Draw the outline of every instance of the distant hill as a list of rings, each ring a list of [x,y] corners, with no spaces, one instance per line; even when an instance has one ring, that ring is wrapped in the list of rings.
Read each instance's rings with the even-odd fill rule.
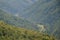
[[[42,33],[36,32],[38,31],[29,30],[22,28],[16,27],[5,23],[4,21],[0,20],[0,40],[55,40],[54,36],[50,36]]]
[[[32,30],[38,30],[38,27],[32,23],[22,18],[14,16],[10,14],[9,14],[6,12],[2,10],[0,10],[0,20],[2,20],[6,22],[8,24],[20,27]]]

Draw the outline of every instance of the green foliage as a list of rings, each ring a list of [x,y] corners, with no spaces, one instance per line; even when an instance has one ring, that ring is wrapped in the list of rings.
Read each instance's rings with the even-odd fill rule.
[[[6,22],[0,21],[0,40],[55,40],[55,38],[51,36],[49,36],[45,34],[37,32],[38,31],[29,30],[22,28],[17,27],[4,23]]]

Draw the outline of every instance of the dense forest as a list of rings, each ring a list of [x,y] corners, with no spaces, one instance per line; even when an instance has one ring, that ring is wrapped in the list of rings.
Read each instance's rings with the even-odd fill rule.
[[[0,40],[54,40],[56,39],[52,36],[49,36],[49,35],[37,32],[38,31],[29,30],[22,28],[16,27],[8,24],[1,20],[0,23]]]

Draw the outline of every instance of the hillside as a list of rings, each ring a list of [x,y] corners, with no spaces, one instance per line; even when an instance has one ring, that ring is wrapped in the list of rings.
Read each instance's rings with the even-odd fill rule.
[[[7,24],[3,21],[1,19],[0,24],[0,40],[54,40],[56,39],[52,36],[47,35],[42,33],[36,32],[38,31],[29,30],[22,28],[17,27]]]
[[[58,21],[60,21],[60,0],[39,0],[33,4],[29,5],[31,6],[27,5],[28,4],[30,3],[25,1],[28,1],[26,0],[9,0],[11,1],[5,0],[6,1],[0,0],[0,4],[1,4],[0,8],[6,10],[8,12],[9,12],[14,15],[14,14],[18,14],[19,16],[24,18],[30,21],[30,22],[39,23],[39,24],[42,23],[44,25],[48,26],[47,29],[50,34],[52,32],[56,29],[55,26],[56,25],[60,24]],[[57,28],[58,30],[60,26],[57,26]],[[25,4],[26,2],[27,4]],[[30,0],[30,1],[31,1],[32,0]]]
[[[13,18],[13,20],[15,20],[15,21],[11,21],[12,19],[10,19],[10,17],[7,16],[7,17],[5,17],[6,15],[4,14],[5,16],[3,18],[5,17],[4,21],[7,22],[8,24],[15,25],[15,26],[20,26],[20,27],[27,28],[27,29],[34,29],[34,30],[36,29],[40,31],[39,28],[36,27],[36,25],[32,24],[32,23],[41,24],[45,26],[45,29],[46,29],[47,33],[51,35],[52,34],[52,35],[55,35],[57,39],[57,38],[60,39],[60,0],[38,0],[37,2],[35,2],[33,4],[28,2],[28,0],[11,0],[9,1],[9,0],[0,0],[0,8],[8,12],[10,12],[10,14],[15,15],[17,14],[19,17],[22,17],[25,18],[25,19],[23,19],[24,20],[26,19],[26,20],[29,20],[29,22],[25,21],[23,23],[20,18],[18,18],[18,21],[15,20],[15,19],[17,19],[16,17],[12,17]],[[8,22],[7,22],[6,18],[7,19],[7,17],[8,17],[8,19],[9,19]],[[32,0],[29,0],[31,2]],[[33,22],[31,23],[31,22]],[[30,4],[31,4],[31,5]],[[2,18],[1,18],[2,19]],[[20,19],[20,20],[19,20]],[[6,21],[5,20],[6,20]],[[21,23],[22,23],[22,24]],[[21,25],[20,25],[21,24]],[[23,26],[22,25],[23,25]],[[29,27],[28,27],[29,26]]]
[[[0,9],[0,20],[2,20],[6,22],[8,24],[20,27],[32,30],[37,30],[38,29],[37,26],[27,20],[24,19],[19,17],[14,16],[10,14],[9,14],[6,12]]]

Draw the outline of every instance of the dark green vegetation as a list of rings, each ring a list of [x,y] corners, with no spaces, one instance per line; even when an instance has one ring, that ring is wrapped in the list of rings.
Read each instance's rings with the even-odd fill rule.
[[[4,22],[0,20],[0,40],[54,40],[56,39],[52,36],[47,35],[42,33],[36,32],[38,31],[29,30],[22,28],[17,27],[7,24]]]
[[[36,27],[37,26],[32,23],[26,20],[12,15],[7,13],[8,12],[4,12],[4,11],[0,9],[0,20],[2,20],[6,22],[8,24],[20,27],[29,29],[32,30],[30,29],[35,30],[39,29]]]

